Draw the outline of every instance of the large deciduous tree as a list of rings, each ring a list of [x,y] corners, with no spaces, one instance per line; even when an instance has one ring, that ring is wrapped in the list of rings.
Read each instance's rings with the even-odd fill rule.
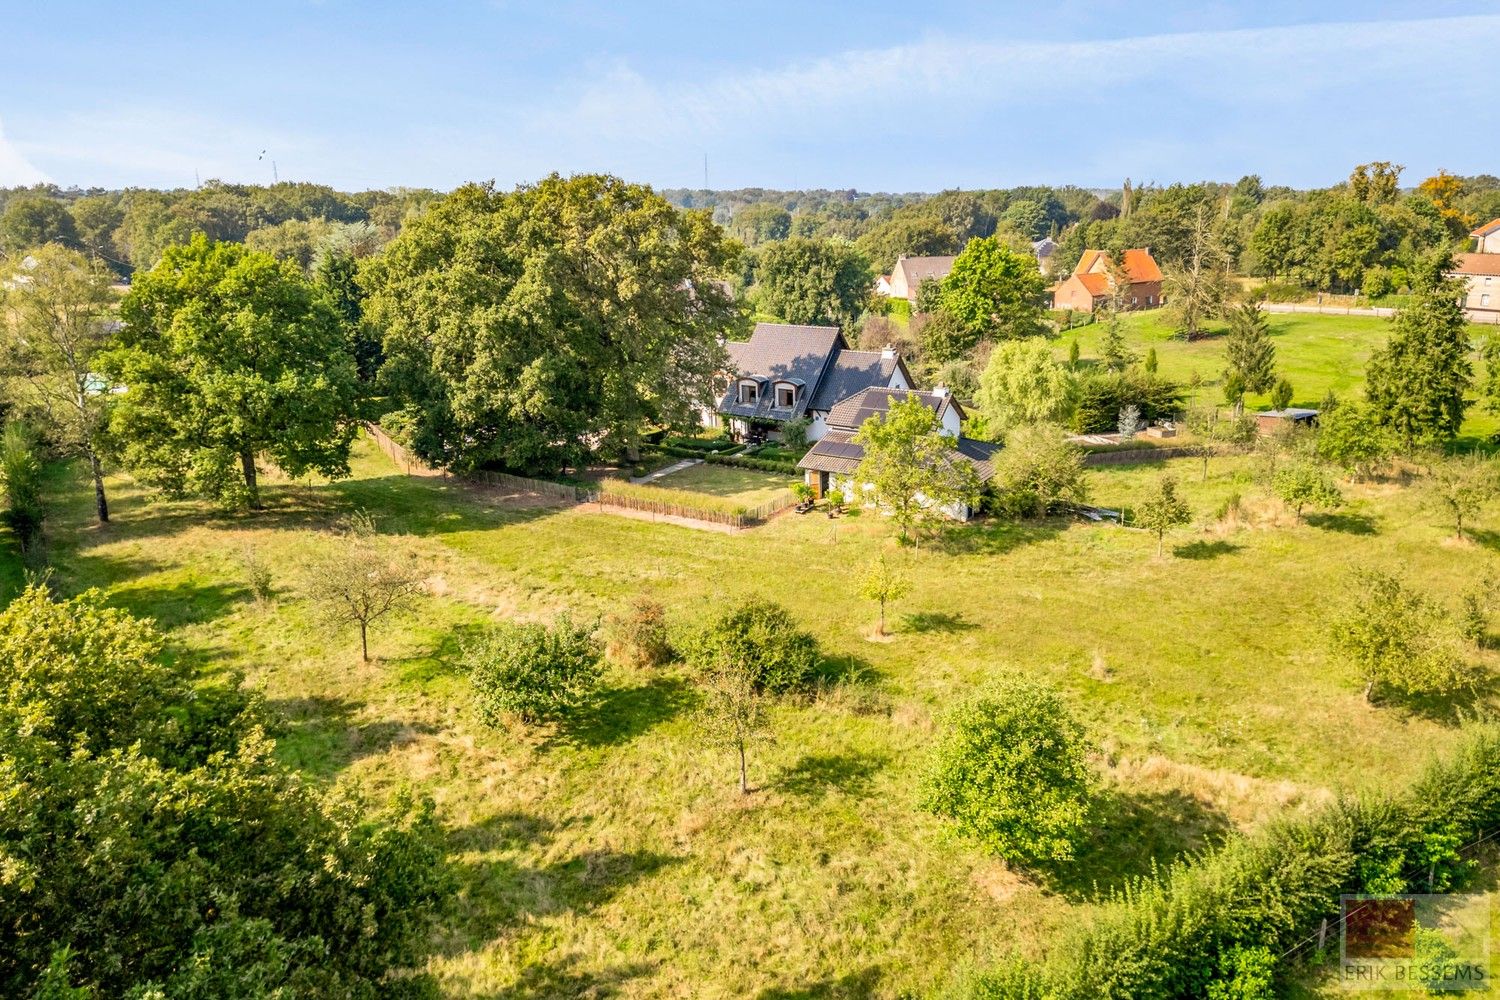
[[[980,338],[997,339],[1017,338],[1042,334],[1046,284],[1035,257],[1010,248],[996,236],[971,240],[955,260],[952,270],[944,282],[942,302],[944,309]]]
[[[755,274],[765,309],[790,323],[835,325],[850,332],[868,304],[875,278],[867,256],[847,241],[793,238],[765,247],[760,253]]]
[[[705,213],[680,211],[646,187],[599,175],[562,178],[554,174],[536,185],[503,194],[486,185],[465,185],[404,226],[401,235],[362,269],[365,320],[384,332],[382,381],[413,419],[412,447],[424,460],[456,470],[488,465],[546,472],[580,461],[596,446],[628,451],[648,423],[685,424],[713,395],[725,358],[716,338],[736,325],[740,314],[721,280],[736,262],[737,250]]]
[[[866,420],[853,440],[864,448],[864,457],[854,475],[857,490],[868,484],[873,488],[875,501],[888,511],[905,541],[915,526],[924,521],[947,517],[946,510],[957,505],[972,506],[977,500],[980,485],[974,466],[953,451],[953,439],[943,434],[935,412],[915,396],[893,403],[885,415],[875,415]]]
[[[287,474],[347,475],[350,445],[357,430],[358,380],[341,321],[325,297],[308,283],[296,266],[230,243],[212,243],[200,235],[187,245],[168,248],[156,268],[137,278],[121,306],[123,325],[119,346],[101,356],[101,366],[125,388],[114,407],[110,425],[128,467],[143,481],[171,495],[196,495],[233,505],[260,506],[255,459],[264,453]]]
[[[1062,423],[1069,415],[1076,385],[1076,377],[1066,365],[1057,361],[1048,342],[1039,336],[1000,344],[992,351],[980,379],[978,402],[990,432],[1004,433],[1016,427],[1045,421]]]
[[[23,194],[9,199],[0,213],[0,250],[16,254],[50,243],[77,244],[77,232],[74,220],[60,201],[40,194]]]
[[[57,245],[37,249],[23,282],[15,282],[0,301],[7,321],[0,347],[5,372],[18,378],[17,386],[31,408],[47,415],[55,442],[88,459],[94,483],[96,515],[101,524],[109,519],[100,455],[100,440],[106,419],[107,388],[96,375],[96,356],[110,344],[113,297],[110,274],[95,260]]]
[[[1446,252],[1424,261],[1414,276],[1414,292],[1409,304],[1397,312],[1388,342],[1373,355],[1367,367],[1366,395],[1379,422],[1393,431],[1408,449],[1417,444],[1438,442],[1455,436],[1468,406],[1465,394],[1472,381],[1467,325],[1461,303],[1462,285],[1447,276],[1453,265]]]
[[[1180,264],[1169,267],[1163,289],[1163,295],[1170,304],[1169,309],[1187,340],[1197,340],[1201,334],[1203,320],[1217,316],[1221,312],[1228,293],[1228,275],[1229,255],[1226,250],[1217,208],[1206,204],[1199,204],[1194,214],[1184,258]]]

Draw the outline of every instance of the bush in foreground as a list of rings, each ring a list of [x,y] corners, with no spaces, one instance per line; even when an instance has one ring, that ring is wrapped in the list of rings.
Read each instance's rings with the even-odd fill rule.
[[[33,586],[0,613],[0,670],[10,682],[0,687],[0,772],[6,776],[0,820],[0,995],[188,997],[228,996],[391,997],[420,995],[425,979],[390,974],[421,962],[435,911],[450,888],[430,802],[397,801],[394,821],[375,819],[351,796],[328,794],[281,765],[255,722],[254,705],[234,686],[195,686],[190,665],[162,661],[160,637],[150,623],[104,606],[97,592],[59,603]]]
[[[565,612],[558,615],[550,627],[539,623],[506,623],[489,630],[466,648],[463,655],[478,696],[482,717],[493,726],[502,724],[507,716],[514,716],[529,724],[558,716],[582,702],[594,690],[601,673],[601,651],[595,636],[596,626],[594,622],[578,624]]]
[[[1090,745],[1082,726],[1072,717],[1056,691],[1030,681],[1009,681],[995,686],[964,703],[949,716],[923,783],[922,802],[925,809],[952,821],[959,833],[977,840],[988,851],[1014,863],[1027,866],[1070,859],[1085,830],[1095,778],[1088,761]]]
[[[735,670],[743,672],[757,692],[780,694],[800,687],[809,681],[820,659],[817,640],[801,627],[785,608],[772,602],[753,599],[724,612],[689,640],[687,652],[690,663],[707,673]]]

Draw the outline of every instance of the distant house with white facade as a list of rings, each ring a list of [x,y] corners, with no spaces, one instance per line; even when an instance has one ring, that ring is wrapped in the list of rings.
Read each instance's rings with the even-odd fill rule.
[[[886,294],[892,298],[905,298],[914,305],[921,283],[930,280],[942,281],[951,272],[956,256],[940,256],[908,257],[900,256],[889,278],[889,289]]]
[[[864,448],[853,439],[865,422],[873,416],[884,416],[894,402],[917,399],[934,411],[942,434],[953,439],[950,461],[967,461],[973,465],[981,483],[987,483],[994,475],[993,456],[1000,445],[965,438],[961,432],[965,412],[948,390],[942,387],[930,392],[885,388],[866,389],[837,404],[827,416],[828,430],[799,462],[798,468],[803,470],[806,482],[820,498],[831,490],[840,490],[852,501],[861,492],[854,480],[854,474],[864,457]],[[967,520],[973,512],[965,506],[945,512],[961,520]]]
[[[1491,322],[1500,321],[1500,218],[1474,230],[1470,235],[1475,241],[1475,252],[1456,255],[1453,276],[1465,282],[1464,308],[1472,319]]]
[[[828,416],[835,406],[868,388],[910,389],[915,383],[898,353],[890,345],[879,351],[852,350],[837,327],[758,323],[748,341],[725,343],[732,364],[725,392],[714,412],[704,416],[708,426],[726,426],[738,437],[749,436],[756,428],[773,433],[778,425],[806,417],[810,421],[807,440],[818,441],[828,430]]]
[[[1055,240],[1050,237],[1045,237],[1032,243],[1032,251],[1038,262],[1039,269],[1043,275],[1050,272],[1051,260],[1056,252],[1058,245]]]

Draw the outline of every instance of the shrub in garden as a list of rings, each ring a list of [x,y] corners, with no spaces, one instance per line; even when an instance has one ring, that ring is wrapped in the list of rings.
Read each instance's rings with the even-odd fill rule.
[[[601,651],[594,635],[597,626],[592,622],[576,624],[565,611],[549,626],[538,623],[505,623],[488,631],[464,650],[464,659],[479,697],[481,714],[490,725],[502,724],[506,716],[514,716],[529,724],[559,715],[581,703],[595,687],[601,674]]]
[[[624,664],[639,667],[652,667],[664,664],[671,660],[673,653],[668,637],[665,608],[660,602],[647,597],[638,597],[624,610],[611,618],[608,630],[608,652],[612,659]]]
[[[817,640],[801,627],[784,607],[769,601],[752,599],[721,614],[690,639],[688,654],[689,661],[701,670],[712,672],[734,669],[744,671],[757,691],[780,694],[801,687],[810,679],[820,659]]]
[[[1085,831],[1095,776],[1087,759],[1091,746],[1082,726],[1072,717],[1056,691],[1030,681],[1016,680],[998,684],[957,707],[946,721],[922,787],[922,804],[927,810],[952,821],[958,832],[977,841],[988,851],[1022,866],[1070,859]]]

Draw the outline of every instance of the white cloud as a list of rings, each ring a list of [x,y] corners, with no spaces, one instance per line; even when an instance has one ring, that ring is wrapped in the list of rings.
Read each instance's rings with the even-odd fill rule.
[[[1287,123],[1330,145],[1363,130],[1365,144],[1435,129],[1420,117],[1422,99],[1476,102],[1473,80],[1465,81],[1473,54],[1500,46],[1500,15],[1415,20],[1312,24],[1058,43],[975,40],[939,36],[886,48],[848,51],[813,60],[695,80],[674,79],[622,63],[601,67],[539,102],[523,125],[540,147],[584,153],[613,149],[622,157],[647,148],[752,138],[765,147],[797,148],[864,141],[881,156],[900,159],[903,143],[969,142],[978,130],[1011,137],[1016,145],[1072,144],[1076,162],[1099,155],[1089,139],[1106,148],[1132,130],[1169,151],[1230,137],[1233,126],[1265,126],[1258,138],[1269,147],[1289,137],[1276,131]],[[1458,111],[1434,104],[1434,119],[1452,118]],[[1100,114],[1134,120],[1132,127],[1100,119]],[[1494,120],[1494,108],[1474,105],[1480,117]],[[879,134],[892,140],[883,148],[867,140]]]
[[[46,182],[49,178],[29,161],[22,153],[6,140],[2,124],[0,127],[0,187],[26,186]]]

